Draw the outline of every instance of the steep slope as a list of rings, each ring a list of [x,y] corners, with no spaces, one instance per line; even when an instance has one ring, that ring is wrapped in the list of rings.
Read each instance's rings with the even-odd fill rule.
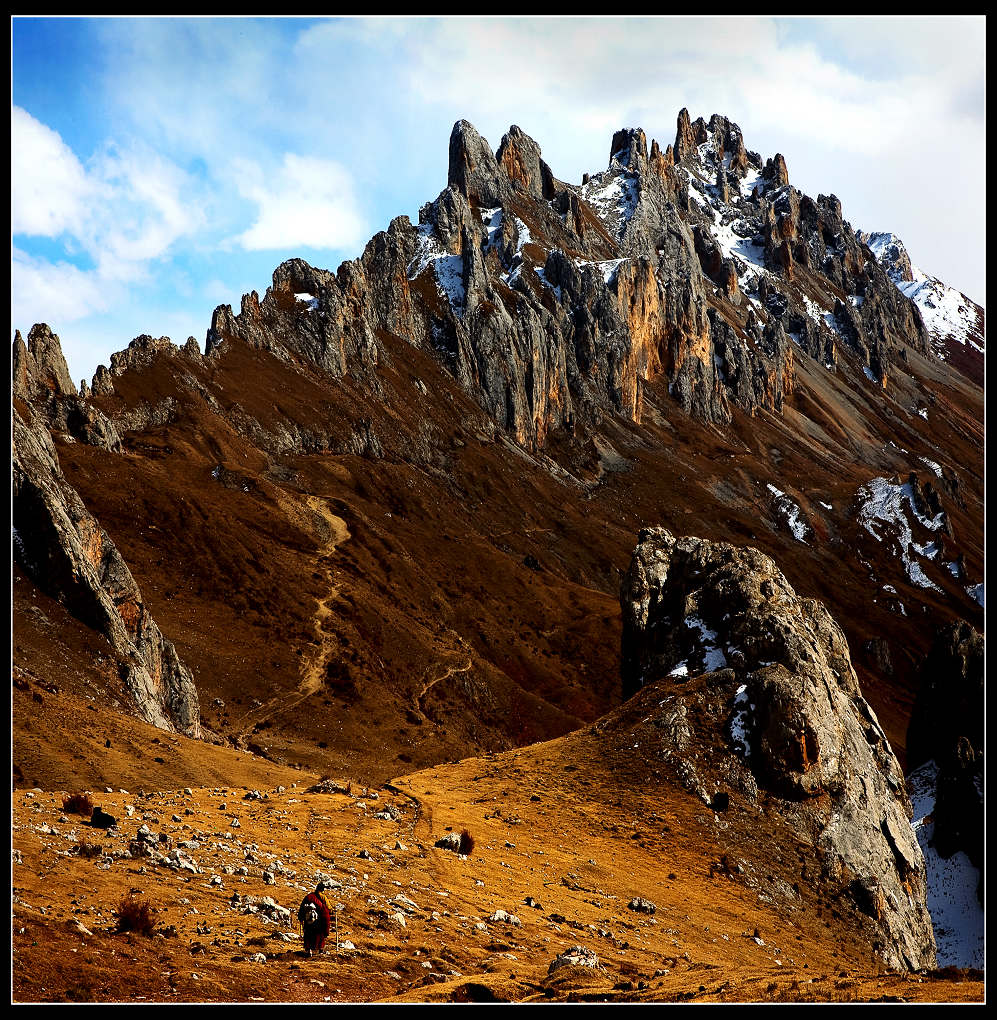
[[[937,625],[959,617],[983,621],[974,593],[983,575],[982,389],[934,357],[923,318],[844,219],[834,196],[811,200],[789,185],[785,160],[752,154],[726,118],[693,121],[682,111],[674,144],[662,149],[636,129],[616,133],[607,169],[574,186],[556,179],[531,138],[512,127],[495,153],[466,121],[454,125],[447,187],[413,226],[402,216],[334,274],[294,259],[277,268],[267,293],[215,311],[204,349],[140,336],[75,395],[69,382],[48,386],[15,341],[14,388],[35,386],[35,407],[52,434],[62,472],[123,555],[155,619],[194,676],[206,729],[278,759],[323,767],[349,762],[382,779],[407,760],[418,765],[563,734],[618,704],[619,580],[640,527],[650,525],[758,546],[775,557],[795,588],[827,603],[848,637],[863,687],[901,761],[913,693],[912,674]],[[14,664],[41,677],[50,640],[32,613],[28,585],[14,603],[24,634]],[[349,539],[331,544],[329,519],[341,520]],[[53,343],[39,326],[35,347]]]
[[[64,605],[77,620],[106,639],[118,666],[118,680],[140,716],[155,725],[196,737],[201,735],[198,695],[191,675],[146,608],[142,595],[119,551],[64,477],[49,432],[29,403],[17,395],[12,411],[12,522],[13,544],[18,565],[50,596]],[[75,397],[57,338],[37,327],[29,337],[30,350],[17,335],[15,342],[15,392],[56,397],[68,382],[70,397]]]

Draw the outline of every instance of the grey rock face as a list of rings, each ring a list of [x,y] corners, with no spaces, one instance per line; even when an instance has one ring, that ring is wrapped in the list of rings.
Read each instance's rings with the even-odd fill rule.
[[[483,207],[492,207],[503,204],[503,199],[508,198],[508,177],[499,168],[499,164],[489,145],[468,121],[462,120],[455,124],[450,137],[448,184],[467,197],[473,204]]]
[[[12,355],[12,395],[27,402],[52,430],[69,435],[78,441],[114,452],[121,451],[121,441],[115,426],[100,410],[88,401],[88,394],[77,391],[70,378],[59,339],[45,323],[32,327],[26,346],[18,330],[15,334]]]
[[[45,323],[35,324],[29,332],[26,345],[18,330],[15,334],[13,356],[13,393],[26,399],[42,399],[52,396],[77,395],[77,390],[70,377],[59,339]]]
[[[16,409],[13,414],[12,482],[12,523],[16,533],[15,556],[25,571],[46,592],[60,601],[83,623],[105,635],[122,660],[123,679],[142,718],[156,726],[195,737],[200,735],[199,703],[193,680],[171,643],[162,634],[144,604],[141,593],[118,550],[63,475],[46,425],[29,409],[25,418]]]
[[[695,735],[701,740],[735,748],[744,770],[814,834],[814,848],[823,858],[824,873],[881,930],[882,958],[891,966],[914,969],[934,964],[935,945],[925,901],[926,885],[923,858],[910,824],[910,807],[900,767],[873,712],[861,694],[844,634],[820,602],[798,597],[771,559],[755,549],[674,536],[662,529],[643,530],[620,591],[623,616],[622,672],[625,697],[652,683],[676,693],[667,700],[672,717],[686,678],[710,673],[718,698],[730,699],[731,724],[715,733]],[[692,736],[682,743],[671,742],[670,749],[691,758]]]
[[[675,142],[664,150],[638,127],[615,132],[607,169],[577,186],[558,181],[542,158],[539,144],[513,124],[495,153],[467,120],[456,123],[450,136],[448,187],[420,211],[418,227],[400,216],[369,242],[362,256],[329,273],[295,258],[279,266],[262,300],[255,292],[245,295],[237,313],[228,304],[216,308],[203,346],[208,360],[233,341],[270,352],[290,364],[305,363],[339,379],[347,373],[372,380],[388,334],[433,352],[472,398],[519,442],[532,449],[611,413],[639,422],[644,382],[663,375],[671,395],[685,412],[713,424],[729,423],[733,407],[779,411],[795,384],[794,346],[833,369],[840,343],[854,349],[873,376],[886,385],[892,363],[909,347],[926,353],[928,340],[920,315],[845,221],[834,195],[811,199],[790,186],[783,157],[766,161],[746,149],[739,127],[720,115],[693,121],[685,109],[679,114]],[[36,327],[27,343],[14,342],[15,393],[46,389],[65,403],[75,391],[48,327]],[[145,366],[165,351],[185,359],[201,359],[196,343],[176,348],[166,339],[141,336],[93,376],[92,395],[111,394],[118,374]],[[56,422],[81,440],[117,449],[113,426],[81,408]],[[320,438],[279,436],[276,445],[321,446]],[[823,293],[822,308],[806,296]],[[800,273],[807,274],[807,292],[799,288]]]

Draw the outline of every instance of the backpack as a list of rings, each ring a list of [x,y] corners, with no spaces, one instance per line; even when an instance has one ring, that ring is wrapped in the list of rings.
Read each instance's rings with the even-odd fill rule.
[[[335,906],[333,899],[329,893],[325,891],[317,894],[325,906],[329,914],[330,918],[336,913]]]
[[[302,917],[302,922],[307,927],[315,926],[319,920],[319,915],[317,907],[313,903],[309,903],[304,906]]]

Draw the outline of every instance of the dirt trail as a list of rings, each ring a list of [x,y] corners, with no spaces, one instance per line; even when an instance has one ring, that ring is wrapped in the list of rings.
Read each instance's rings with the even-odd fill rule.
[[[422,705],[423,700],[426,695],[433,686],[455,674],[467,672],[471,670],[472,666],[472,658],[468,656],[466,665],[459,667],[451,667],[447,669],[439,676],[424,684],[421,690],[415,697],[414,709],[421,715],[426,718]]]
[[[319,496],[309,495],[304,498],[308,509],[321,518],[328,528],[328,539],[321,544],[317,556],[317,564],[324,568],[329,591],[327,595],[318,601],[314,620],[314,624],[318,645],[310,650],[301,664],[302,676],[297,687],[274,696],[244,715],[237,723],[237,742],[243,743],[256,724],[292,709],[322,688],[327,664],[330,657],[332,640],[325,630],[325,623],[332,614],[330,604],[338,595],[339,589],[334,579],[335,570],[328,562],[341,544],[351,537],[345,521],[329,510],[326,500]],[[280,503],[285,512],[300,523],[307,530],[313,532],[317,529],[302,505],[289,498],[281,498]]]

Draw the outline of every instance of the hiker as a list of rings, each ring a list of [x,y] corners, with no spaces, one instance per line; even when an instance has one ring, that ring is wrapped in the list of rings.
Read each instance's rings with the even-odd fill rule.
[[[331,916],[329,906],[323,894],[325,887],[324,883],[319,882],[314,892],[309,894],[303,899],[298,912],[298,920],[302,924],[304,936],[304,947],[307,957],[323,950],[325,941],[330,931]]]

